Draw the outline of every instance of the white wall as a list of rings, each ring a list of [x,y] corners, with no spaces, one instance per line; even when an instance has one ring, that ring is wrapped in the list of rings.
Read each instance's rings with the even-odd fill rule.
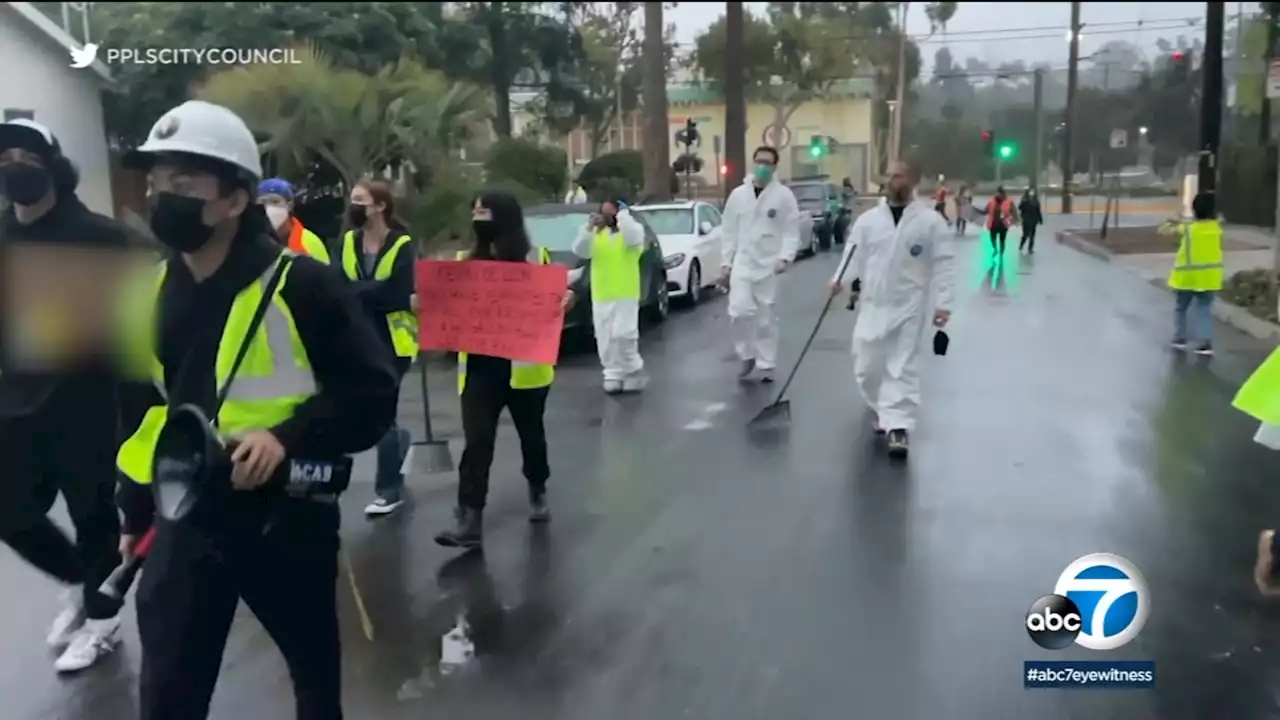
[[[34,120],[50,128],[61,144],[65,155],[80,169],[81,181],[77,193],[83,202],[93,210],[109,216],[114,214],[110,178],[108,152],[103,122],[100,77],[91,69],[71,69],[68,52],[4,3],[0,3],[0,112],[8,110],[34,111]]]

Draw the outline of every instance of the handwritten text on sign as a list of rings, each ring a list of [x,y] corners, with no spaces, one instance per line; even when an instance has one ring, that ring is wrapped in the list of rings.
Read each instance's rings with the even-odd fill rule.
[[[462,351],[520,361],[553,364],[557,361],[564,316],[562,303],[567,284],[567,270],[562,266],[512,262],[422,260],[417,263],[416,284],[419,301],[419,344],[422,349]]]

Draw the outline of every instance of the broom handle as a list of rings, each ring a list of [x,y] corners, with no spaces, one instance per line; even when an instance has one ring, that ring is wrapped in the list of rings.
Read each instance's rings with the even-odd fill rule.
[[[774,401],[775,405],[781,402],[788,388],[796,376],[801,365],[817,335],[824,320],[829,311],[835,296],[828,291],[828,296],[821,312],[792,369],[781,387],[777,396]],[[841,283],[856,250],[856,245],[842,263],[836,280],[837,284]]]

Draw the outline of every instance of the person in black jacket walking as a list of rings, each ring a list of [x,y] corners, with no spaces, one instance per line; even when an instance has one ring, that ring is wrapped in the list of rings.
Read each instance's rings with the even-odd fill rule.
[[[1036,189],[1033,187],[1028,189],[1019,203],[1018,210],[1022,223],[1022,231],[1019,246],[1020,251],[1024,249],[1030,254],[1034,254],[1036,231],[1038,225],[1043,224],[1043,217],[1040,203]]]
[[[47,634],[50,645],[65,648],[54,664],[60,672],[85,669],[116,647],[120,604],[97,590],[121,559],[117,551],[120,530],[114,495],[116,481],[115,454],[119,441],[118,379],[105,359],[77,359],[70,363],[10,365],[11,354],[0,376],[0,466],[5,476],[0,481],[0,539],[33,566],[69,586],[66,603]],[[90,211],[76,196],[79,175],[48,128],[31,121],[17,120],[0,125],[0,192],[11,205],[0,217],[0,240],[9,252],[20,246],[39,246],[61,251],[123,249],[129,244],[124,226]],[[76,535],[74,543],[47,516],[59,492],[64,496]],[[22,324],[13,314],[26,315],[24,308],[8,308],[6,322]],[[47,318],[32,321],[40,328]]]

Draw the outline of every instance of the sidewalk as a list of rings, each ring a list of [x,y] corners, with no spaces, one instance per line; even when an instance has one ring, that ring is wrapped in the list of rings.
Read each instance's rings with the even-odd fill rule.
[[[1167,289],[1166,284],[1176,253],[1115,253],[1084,238],[1087,231],[1072,229],[1059,231],[1056,235],[1058,242],[1084,253],[1115,264],[1158,288]],[[1226,279],[1241,271],[1271,268],[1276,238],[1269,230],[1252,226],[1226,225],[1224,237],[1224,265]],[[1261,319],[1244,309],[1219,299],[1213,305],[1214,316],[1220,321],[1256,338],[1280,343],[1280,326]]]

